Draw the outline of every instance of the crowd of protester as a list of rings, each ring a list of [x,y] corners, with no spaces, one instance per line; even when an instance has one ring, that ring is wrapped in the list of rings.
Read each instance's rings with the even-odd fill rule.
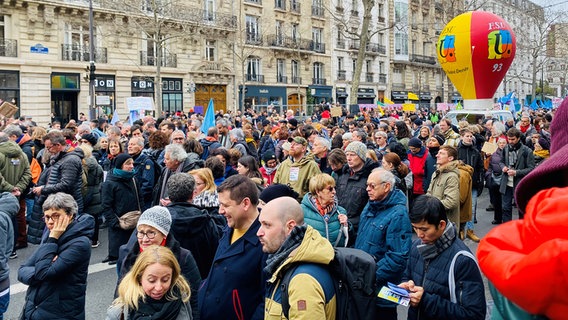
[[[109,319],[136,319],[150,313],[161,319],[263,319],[283,310],[268,289],[293,249],[309,252],[319,247],[327,254],[317,259],[297,261],[326,264],[332,247],[353,247],[371,254],[377,262],[377,289],[391,281],[408,290],[411,297],[409,319],[484,319],[486,310],[483,282],[474,261],[467,256],[456,259],[456,281],[460,281],[461,300],[456,303],[448,292],[447,265],[457,252],[469,251],[461,240],[481,241],[474,231],[478,216],[477,200],[484,190],[489,193],[491,206],[479,210],[494,211],[494,226],[513,220],[514,193],[522,179],[550,158],[552,112],[532,111],[521,114],[517,123],[479,116],[475,123],[453,123],[436,111],[426,110],[410,114],[393,111],[380,119],[374,110],[332,118],[325,107],[308,117],[295,115],[291,109],[283,115],[253,112],[215,113],[215,125],[204,129],[202,115],[179,112],[158,117],[146,116],[131,124],[121,121],[112,124],[104,117],[90,121],[51,122],[47,129],[36,125],[30,117],[4,119],[0,142],[0,162],[11,162],[12,166],[0,166],[0,191],[9,219],[2,220],[7,256],[1,259],[2,275],[7,268],[6,258],[17,259],[17,250],[32,244],[39,245],[37,252],[20,267],[18,279],[29,286],[23,313],[25,319],[70,317],[83,320],[87,270],[91,249],[106,250],[106,258],[101,262],[117,265],[118,275],[114,304],[109,308]],[[377,298],[375,314],[382,319],[397,319],[396,304]],[[300,300],[289,312],[299,317],[313,301]],[[334,319],[332,300],[327,299],[320,310],[323,318]],[[140,215],[134,225],[125,227],[124,220],[137,210]],[[19,204],[17,213],[4,200],[12,195]],[[5,300],[5,280],[0,276],[0,302]],[[108,232],[108,243],[101,243],[99,232]],[[286,222],[276,232],[272,227],[280,221]],[[420,240],[412,244],[413,230]],[[429,261],[438,274],[427,270]],[[437,283],[431,287],[424,287],[425,282]],[[309,236],[313,244],[302,243]],[[67,281],[58,280],[65,272]],[[57,303],[53,292],[60,292]]]

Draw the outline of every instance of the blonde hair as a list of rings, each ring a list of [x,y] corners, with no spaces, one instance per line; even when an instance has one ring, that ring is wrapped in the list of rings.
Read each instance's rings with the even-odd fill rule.
[[[328,186],[335,186],[335,179],[331,176],[329,174],[323,173],[322,173],[314,175],[310,180],[309,183],[309,192],[314,196],[316,196],[317,192],[321,191]]]
[[[88,158],[92,156],[93,147],[89,145],[82,143],[84,144],[81,144],[77,147],[79,148],[83,151],[84,155],[83,161]]]
[[[191,291],[188,283],[181,274],[181,269],[176,258],[170,249],[166,247],[156,245],[152,245],[141,252],[131,270],[123,278],[118,287],[118,297],[114,300],[113,305],[124,306],[131,310],[138,310],[140,298],[144,303],[146,300],[146,295],[142,287],[141,282],[142,275],[148,267],[156,263],[172,268],[172,273],[171,284],[165,296],[168,301],[172,301],[181,298],[184,303],[189,302]],[[174,287],[179,290],[181,297],[174,296],[173,291]]]
[[[203,191],[215,192],[216,190],[216,186],[214,182],[214,178],[211,169],[207,168],[202,168],[198,169],[195,169],[188,172],[190,175],[194,175],[200,178],[205,184],[204,190]]]
[[[375,150],[371,149],[368,149],[366,154],[367,158],[369,158],[373,160],[374,162],[378,162],[378,158],[376,153]]]

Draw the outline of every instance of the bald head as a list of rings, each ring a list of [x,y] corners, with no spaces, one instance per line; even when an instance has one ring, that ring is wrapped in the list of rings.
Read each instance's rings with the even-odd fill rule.
[[[294,198],[288,197],[280,197],[269,202],[263,207],[258,219],[261,225],[257,232],[257,235],[262,245],[263,252],[268,253],[274,253],[279,249],[293,229],[299,225],[303,225],[304,221],[303,212],[300,205]]]
[[[263,207],[262,211],[269,211],[274,212],[275,216],[280,219],[281,223],[286,223],[287,221],[292,220],[298,225],[302,225],[304,222],[304,215],[301,207],[297,200],[291,197],[280,197],[270,201]]]

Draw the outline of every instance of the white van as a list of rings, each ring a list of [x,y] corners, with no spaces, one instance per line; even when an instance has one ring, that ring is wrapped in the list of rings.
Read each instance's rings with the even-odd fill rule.
[[[472,124],[477,124],[479,119],[483,119],[487,117],[499,119],[503,124],[509,119],[513,119],[513,115],[510,111],[504,110],[489,110],[485,111],[477,110],[463,110],[453,110],[447,113],[444,117],[450,119],[452,123],[457,126],[459,121],[465,120]]]

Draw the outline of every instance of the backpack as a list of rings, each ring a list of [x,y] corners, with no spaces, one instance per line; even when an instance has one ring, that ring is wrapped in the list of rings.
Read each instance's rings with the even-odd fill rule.
[[[42,167],[39,163],[37,159],[35,157],[35,147],[31,147],[32,153],[32,159],[30,163],[30,169],[32,177],[31,181],[32,181],[34,185],[37,184],[38,181],[42,172]]]
[[[369,254],[361,250],[352,248],[334,248],[335,256],[327,268],[334,282],[336,305],[336,318],[344,320],[374,320],[375,300],[375,296],[376,290],[375,285],[376,263],[373,257]],[[297,264],[292,266],[287,270],[282,278],[280,285],[282,308],[283,314],[288,318],[289,307],[288,286],[296,268],[301,264]]]
[[[215,149],[221,147],[221,145],[219,142],[215,141],[216,142],[212,142],[209,146],[203,148],[203,153],[202,151],[201,158],[202,160],[206,160],[208,157],[210,153],[210,151]],[[203,144],[202,145],[203,147]]]
[[[151,160],[153,164],[154,175],[154,179],[153,184],[155,186],[159,179],[162,173],[162,166],[158,163],[157,158],[157,156],[152,153],[148,152],[147,155],[147,159]]]

